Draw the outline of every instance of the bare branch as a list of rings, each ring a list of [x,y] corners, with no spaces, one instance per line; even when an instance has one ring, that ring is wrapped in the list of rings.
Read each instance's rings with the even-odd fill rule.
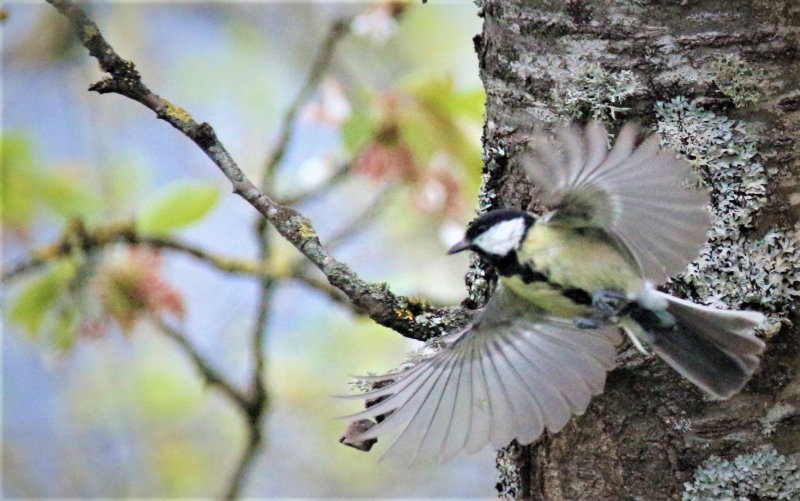
[[[92,229],[87,229],[77,220],[70,223],[60,239],[53,243],[32,251],[30,257],[0,272],[0,282],[7,282],[28,273],[34,272],[46,264],[71,255],[78,250],[89,252],[118,243],[123,243],[173,251],[190,256],[213,267],[221,272],[277,280],[296,280],[321,293],[338,303],[353,309],[354,313],[363,314],[363,312],[354,307],[343,293],[326,282],[315,277],[299,267],[289,271],[277,272],[266,262],[221,256],[173,238],[148,236],[137,233],[133,222],[113,224]]]
[[[310,71],[304,83],[293,100],[284,113],[276,140],[265,165],[262,189],[269,189],[267,183],[272,177],[275,171],[285,155],[286,148],[290,140],[292,131],[296,116],[301,106],[315,89],[326,72],[331,62],[337,45],[350,30],[351,17],[345,17],[333,23],[330,28],[311,67]]]
[[[223,272],[235,274],[255,276],[273,276],[273,272],[266,265],[255,261],[225,257],[213,254],[199,248],[172,238],[143,235],[137,232],[133,222],[117,223],[88,230],[78,219],[70,223],[58,241],[33,251],[31,257],[0,272],[0,281],[7,281],[36,270],[45,264],[70,255],[79,250],[87,252],[122,242],[134,245],[141,245],[159,249],[167,249],[186,254],[206,263]]]
[[[327,247],[331,249],[335,248],[360,231],[377,217],[386,205],[395,186],[388,185],[383,188],[358,215],[337,232],[326,240]]]
[[[247,441],[224,493],[224,499],[231,500],[238,498],[247,478],[247,474],[252,467],[262,440],[262,419],[269,406],[269,396],[264,378],[265,366],[265,354],[263,353],[272,299],[276,284],[275,280],[268,278],[263,278],[261,282],[259,303],[257,307],[256,318],[250,343],[251,355],[254,365],[250,383],[249,396],[249,408],[247,426]]]
[[[281,199],[281,204],[289,206],[294,206],[308,201],[318,196],[328,192],[347,178],[352,169],[353,162],[346,162],[341,164],[331,176],[325,181],[305,191],[291,195],[285,198]]]
[[[248,471],[252,465],[262,441],[262,437],[260,420],[266,407],[264,401],[252,396],[247,396],[238,390],[202,356],[187,336],[158,317],[153,317],[153,321],[164,334],[175,342],[185,353],[189,357],[196,369],[210,386],[214,386],[233,402],[236,408],[241,412],[247,423],[247,441],[230,481],[225,490],[224,499],[236,499],[239,495]]]
[[[243,450],[239,461],[226,489],[225,498],[230,500],[238,498],[245,481],[248,472],[252,466],[261,442],[261,421],[269,405],[269,398],[265,381],[265,357],[264,348],[273,296],[277,283],[273,278],[264,277],[260,281],[259,299],[256,312],[256,319],[254,324],[250,342],[251,357],[254,365],[249,389],[251,406],[248,424],[248,440]],[[269,250],[266,229],[261,226],[256,226],[256,233],[259,238],[260,244],[259,252],[261,260],[265,262],[269,259]]]
[[[271,189],[276,170],[283,159],[289,143],[299,109],[317,86],[331,63],[335,49],[339,41],[349,32],[350,18],[334,22],[329,30],[311,67],[309,74],[295,97],[283,115],[276,141],[266,162],[261,183],[262,190],[267,191]],[[259,297],[251,340],[251,355],[254,365],[250,390],[253,403],[256,423],[251,431],[251,440],[258,434],[258,419],[264,412],[268,404],[268,396],[264,382],[265,356],[263,349],[267,332],[271,303],[276,283],[272,278],[263,277],[260,282]],[[236,497],[249,464],[248,459],[254,457],[258,442],[251,442],[245,450],[240,465],[232,479],[226,497],[231,499]],[[269,261],[270,251],[268,234],[264,219],[260,219],[255,226],[260,262]],[[302,197],[311,196],[311,191]]]
[[[285,239],[291,243],[324,273],[330,283],[344,293],[354,305],[364,311],[376,322],[411,338],[423,340],[439,335],[445,330],[466,324],[471,314],[459,308],[436,308],[392,293],[386,285],[366,282],[345,264],[331,256],[321,244],[311,221],[294,209],[280,204],[257,188],[244,174],[219,140],[213,128],[207,123],[198,124],[188,112],[155,94],[146,87],[133,64],[121,58],[105,40],[96,24],[89,20],[80,8],[69,0],[47,0],[68,18],[81,42],[98,61],[102,69],[111,76],[93,85],[89,89],[102,93],[117,93],[140,103],[155,112],[157,117],[167,122],[196,143],[230,181],[234,192],[247,201],[267,219]],[[432,316],[441,320],[437,322],[423,321]]]
[[[228,500],[238,499],[248,472],[252,466],[262,440],[262,436],[260,427],[250,425],[248,428],[247,442],[237,463],[237,465],[223,496],[223,499]]]
[[[158,317],[153,317],[153,320],[157,327],[168,337],[173,340],[176,344],[190,359],[197,370],[203,377],[208,385],[216,387],[218,389],[235,404],[236,407],[246,415],[250,404],[247,398],[238,390],[222,374],[212,367],[208,361],[203,357],[186,335],[168,324],[162,319]]]

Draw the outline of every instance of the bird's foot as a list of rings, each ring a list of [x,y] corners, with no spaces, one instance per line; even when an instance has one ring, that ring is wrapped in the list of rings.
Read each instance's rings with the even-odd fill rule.
[[[597,318],[585,317],[576,317],[572,319],[573,325],[580,329],[597,329],[601,327],[605,322],[601,319]]]
[[[592,295],[592,305],[600,317],[606,319],[617,316],[629,303],[630,301],[625,293],[614,290],[597,290]]]

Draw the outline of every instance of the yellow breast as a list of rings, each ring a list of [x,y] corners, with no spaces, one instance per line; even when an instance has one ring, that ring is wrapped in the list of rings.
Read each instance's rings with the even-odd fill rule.
[[[518,252],[519,260],[528,264],[548,276],[549,281],[558,284],[564,288],[577,288],[591,293],[600,290],[613,290],[636,295],[642,290],[644,283],[633,264],[610,243],[589,234],[583,234],[573,229],[561,228],[537,222],[530,230],[522,247]]]
[[[588,306],[577,304],[563,295],[561,290],[552,286],[546,282],[537,282],[525,283],[517,276],[510,276],[508,277],[500,277],[500,281],[515,293],[520,296],[529,301],[536,306],[554,315],[562,317],[569,318],[588,315],[591,312]]]

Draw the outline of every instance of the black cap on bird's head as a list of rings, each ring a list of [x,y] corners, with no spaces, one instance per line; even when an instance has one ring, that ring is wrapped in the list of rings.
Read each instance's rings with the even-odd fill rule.
[[[449,249],[448,254],[452,254],[466,250],[472,250],[487,256],[497,256],[502,257],[518,249],[528,230],[536,220],[534,216],[525,211],[510,209],[499,209],[485,213],[470,223],[468,227],[464,238]]]

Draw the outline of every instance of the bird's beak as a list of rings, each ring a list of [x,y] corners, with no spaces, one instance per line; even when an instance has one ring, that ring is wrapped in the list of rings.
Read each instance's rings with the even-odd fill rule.
[[[448,250],[447,254],[450,255],[469,249],[471,246],[471,241],[465,238],[455,244]]]

